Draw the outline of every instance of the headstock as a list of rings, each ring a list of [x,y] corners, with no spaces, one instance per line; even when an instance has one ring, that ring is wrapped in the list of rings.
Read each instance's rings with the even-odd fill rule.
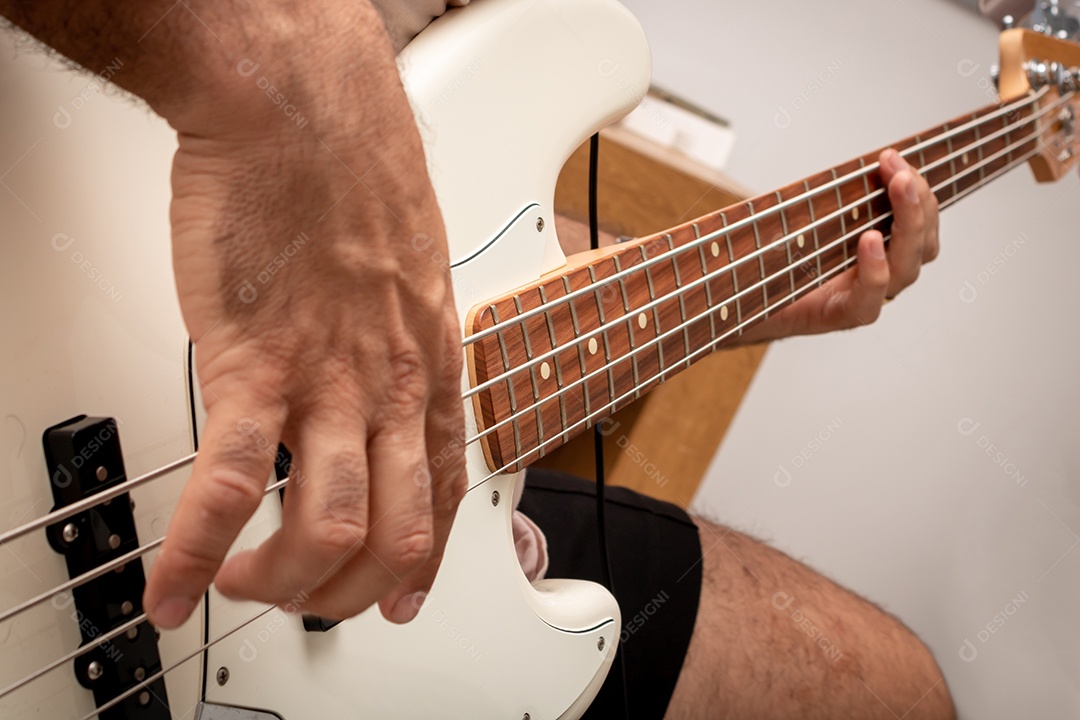
[[[1080,148],[1080,135],[1076,122],[1080,115],[1080,43],[1062,38],[1073,25],[1072,18],[1064,15],[1056,2],[1050,3],[1043,1],[1034,15],[1038,16],[1040,7],[1048,18],[1045,6],[1055,9],[1054,21],[1037,25],[1043,32],[1026,29],[1008,29],[1000,35],[1001,56],[999,90],[1002,100],[1012,101],[1039,90],[1048,89],[1039,101],[1038,112],[1046,111],[1040,120],[1043,132],[1039,140],[1040,152],[1029,161],[1036,178],[1039,182],[1056,181],[1074,165]]]

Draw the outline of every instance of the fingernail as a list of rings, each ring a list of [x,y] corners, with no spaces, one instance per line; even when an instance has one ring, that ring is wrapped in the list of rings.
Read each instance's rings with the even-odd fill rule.
[[[885,258],[884,241],[875,239],[869,245],[869,253],[871,257],[880,260]]]
[[[395,605],[391,613],[391,621],[396,623],[403,624],[411,621],[417,616],[426,598],[426,592],[415,592],[399,599]]]
[[[907,168],[908,164],[898,151],[892,158],[891,164],[894,170],[898,172]]]
[[[193,612],[196,603],[188,599],[179,597],[165,598],[158,603],[150,614],[156,627],[163,629],[173,629],[183,624]]]

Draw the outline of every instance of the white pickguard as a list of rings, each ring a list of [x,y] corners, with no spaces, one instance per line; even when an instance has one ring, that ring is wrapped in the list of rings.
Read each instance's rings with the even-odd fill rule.
[[[241,628],[209,648],[207,702],[273,711],[287,720],[337,718],[579,718],[606,675],[618,639],[618,606],[605,590],[590,583],[554,579],[530,586],[517,564],[509,526],[516,475],[491,478],[478,443],[467,448],[470,489],[459,511],[438,578],[418,618],[405,626],[390,625],[373,609],[324,633],[304,633],[300,618],[274,609],[245,625],[266,607],[229,602],[210,592],[210,638]],[[649,55],[643,32],[630,14],[613,0],[478,0],[432,24],[398,59],[421,128],[431,175],[447,226],[456,295],[462,322],[470,306],[534,279],[565,262],[553,231],[552,203],[556,178],[568,155],[593,132],[632,109],[649,83]],[[126,405],[106,402],[107,391],[88,393],[76,381],[28,386],[22,394],[4,385],[4,404],[20,408],[37,402],[43,409],[14,418],[25,438],[18,453],[37,456],[20,466],[16,494],[24,505],[42,492],[47,497],[39,440],[41,429],[78,412],[118,417],[125,449],[152,441],[136,428],[149,411],[173,424],[163,434],[186,432],[182,372],[173,378],[176,413],[166,413],[155,397]],[[23,669],[74,648],[79,636],[68,614],[45,605],[12,633],[0,631],[6,666],[15,653],[23,654]],[[58,668],[41,687],[15,703],[0,699],[2,717],[78,717],[93,709],[90,693],[74,683],[69,668]],[[140,522],[140,538],[152,538],[171,507],[180,479],[148,486],[139,505],[151,510]],[[28,538],[23,556],[47,584],[66,580],[61,559],[39,538]],[[191,662],[185,676],[168,677],[174,717],[188,717],[199,695],[197,662]],[[252,546],[268,535],[281,518],[278,499],[272,494],[246,528],[236,548]],[[162,656],[166,666],[199,646],[199,614],[180,631],[162,636]],[[29,582],[29,576],[0,552],[0,574]],[[15,338],[32,351],[34,329],[25,327]],[[120,362],[104,376],[131,374],[132,368]],[[468,436],[476,434],[471,404],[466,405]],[[229,680],[222,686],[214,681],[218,668],[228,668]],[[128,461],[131,476],[152,468]],[[29,354],[23,364],[28,375],[39,362]],[[93,308],[87,308],[77,322],[93,323]],[[167,265],[159,265],[160,282],[170,282]],[[102,363],[117,362],[110,353],[100,353]],[[35,640],[55,636],[45,647]],[[173,445],[174,458],[187,450]],[[74,316],[60,327],[74,328]]]

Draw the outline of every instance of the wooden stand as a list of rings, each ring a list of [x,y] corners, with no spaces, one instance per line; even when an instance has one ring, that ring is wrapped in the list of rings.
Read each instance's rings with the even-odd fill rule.
[[[605,421],[606,482],[682,505],[689,504],[731,421],[767,348],[760,344],[715,353],[651,391],[643,399]],[[601,135],[598,205],[602,244],[614,242],[618,236],[641,237],[735,203],[748,196],[719,175],[667,150],[658,148],[614,128]],[[568,255],[588,249],[588,184],[589,150],[587,142],[568,161],[557,184],[555,204],[561,241]],[[593,434],[588,431],[535,464],[585,477],[594,476]]]

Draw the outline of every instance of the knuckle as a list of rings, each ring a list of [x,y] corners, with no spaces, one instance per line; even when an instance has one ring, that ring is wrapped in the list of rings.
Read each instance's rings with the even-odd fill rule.
[[[921,268],[920,264],[916,263],[901,276],[902,282],[901,287],[906,287],[911,285],[919,278]]]
[[[428,382],[425,364],[419,352],[411,349],[397,351],[390,357],[389,376],[389,393],[394,401],[405,408],[414,411],[423,406],[426,401],[428,392]]]
[[[881,315],[882,303],[878,302],[868,306],[860,316],[861,317],[856,318],[856,324],[863,325],[868,325],[877,321]]]
[[[363,541],[367,532],[368,503],[366,458],[361,452],[345,451],[338,454],[331,460],[328,474],[321,489],[319,500],[321,506],[311,529],[313,544],[322,555],[338,557],[349,552]]]
[[[403,577],[419,567],[430,558],[434,548],[434,534],[430,523],[425,523],[402,536],[395,541],[386,561],[389,568],[394,574]]]
[[[169,547],[165,553],[160,556],[158,561],[166,561],[170,576],[189,578],[205,578],[209,580],[216,572],[222,560],[199,546],[183,543],[178,545]]]
[[[366,523],[354,517],[335,516],[327,514],[322,516],[311,526],[311,550],[316,557],[334,562],[353,553],[363,542],[366,532]]]
[[[436,519],[441,520],[452,519],[458,506],[464,497],[467,490],[467,481],[464,464],[464,457],[453,461],[455,465],[444,472],[439,482],[436,483],[434,490],[433,509]]]
[[[211,470],[201,496],[201,510],[210,523],[230,525],[239,523],[247,519],[262,500],[264,478],[256,477],[250,472],[240,471],[225,467]]]
[[[924,234],[927,226],[926,217],[921,205],[913,205],[910,209],[909,216],[907,219],[907,226],[908,230],[917,234]]]

